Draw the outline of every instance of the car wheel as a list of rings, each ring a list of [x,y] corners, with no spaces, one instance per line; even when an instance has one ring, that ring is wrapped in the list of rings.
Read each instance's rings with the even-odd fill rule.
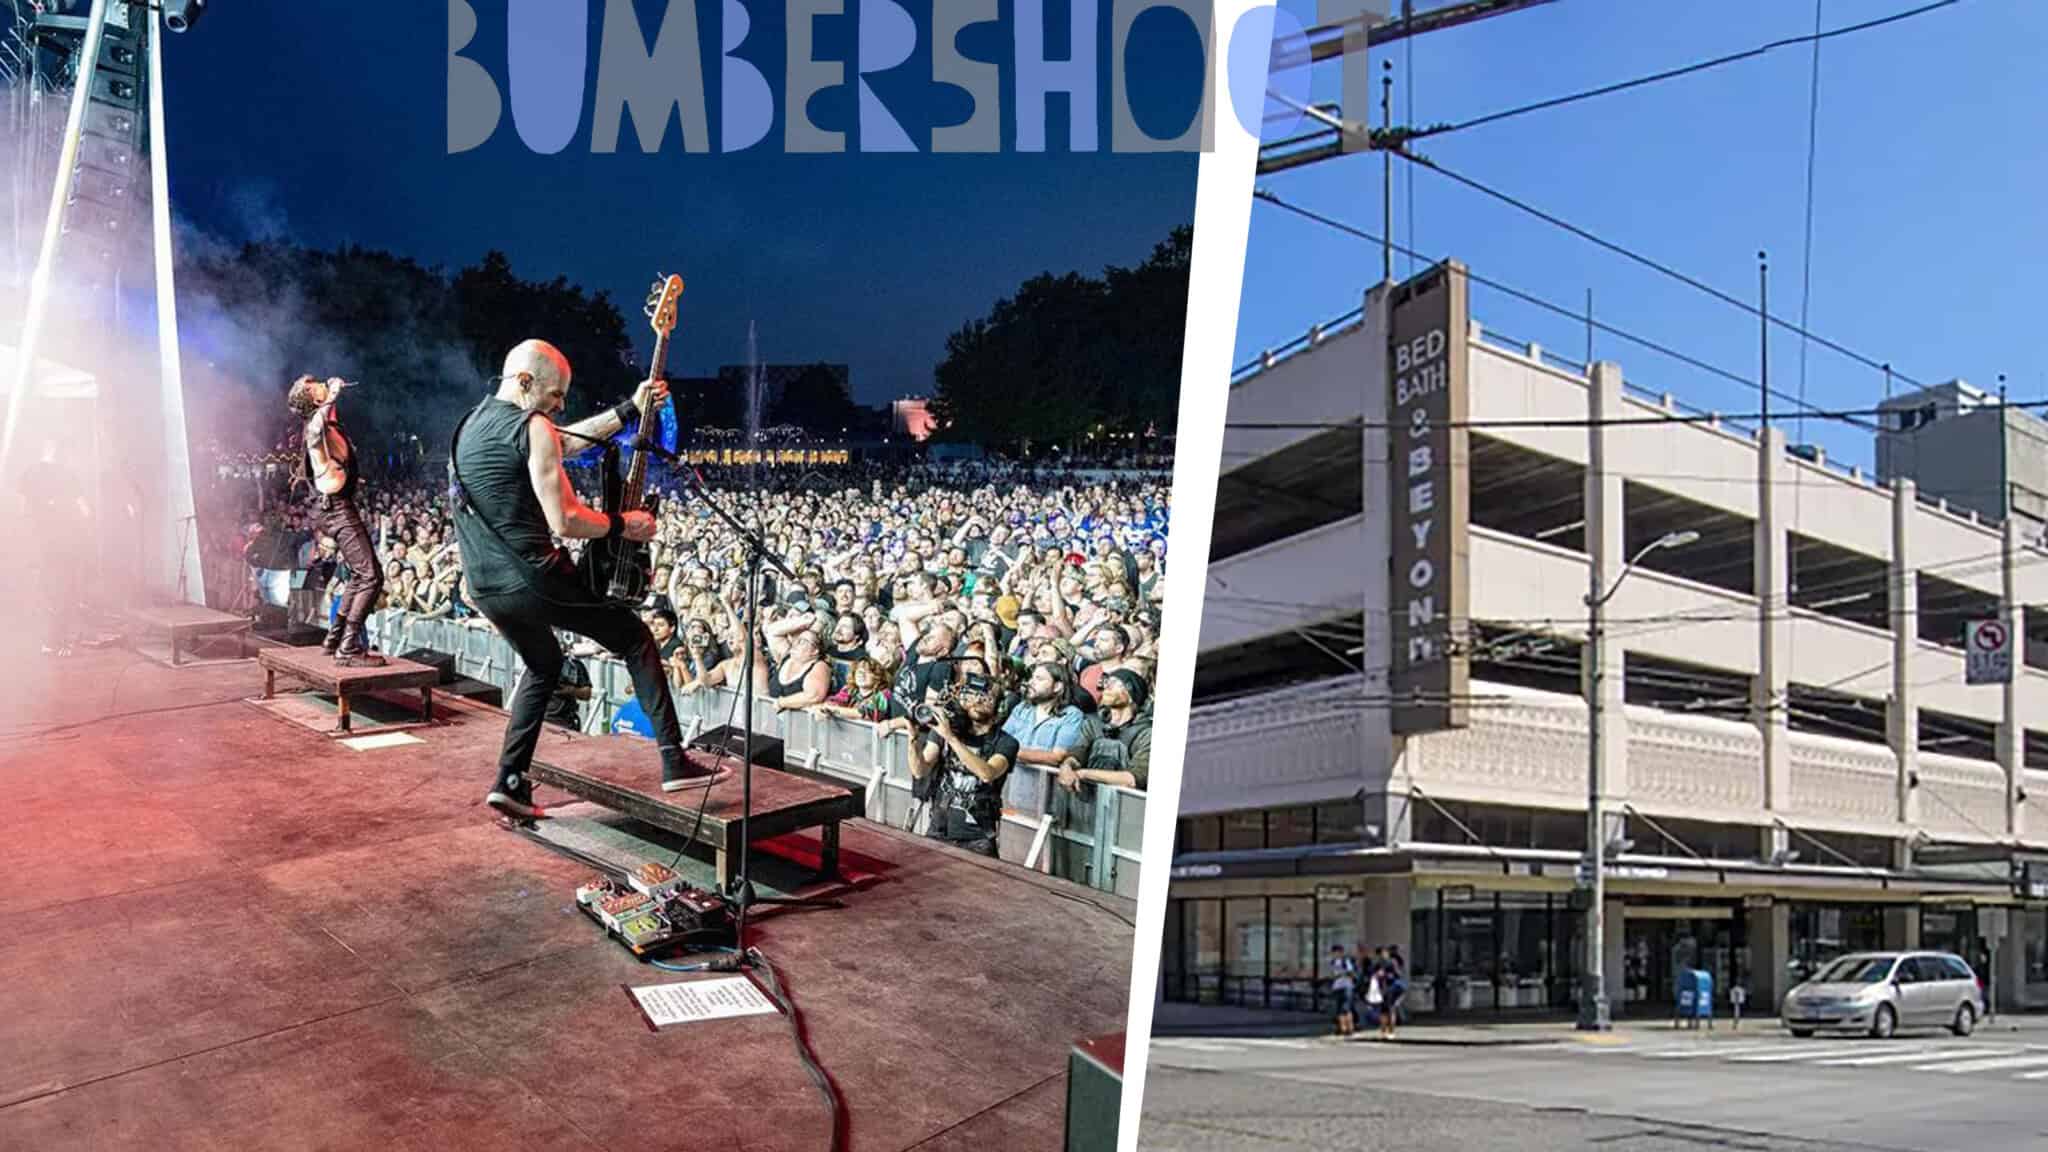
[[[1973,1033],[1976,1020],[1975,1008],[1967,1002],[1958,1007],[1954,1020],[1951,1025],[1951,1030],[1957,1037],[1968,1037]]]
[[[1878,1039],[1888,1039],[1894,1035],[1897,1023],[1896,1012],[1890,1004],[1883,1004],[1877,1008],[1870,1031],[1871,1036]]]
[[[1812,1037],[1814,1034],[1814,1029],[1808,1029],[1794,1028],[1789,1030],[1793,1037],[1803,1039]]]

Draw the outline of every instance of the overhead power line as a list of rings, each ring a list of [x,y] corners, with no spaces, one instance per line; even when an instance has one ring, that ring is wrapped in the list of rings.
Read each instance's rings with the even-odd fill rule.
[[[1653,415],[1612,417],[1598,419],[1575,417],[1446,421],[1431,424],[1435,428],[1458,429],[1551,429],[1640,426],[1662,426],[1756,421],[1762,419],[1762,413],[1674,413]],[[1225,429],[1257,431],[1297,431],[1351,429],[1389,430],[1406,426],[1395,422],[1354,420],[1339,421],[1226,421]],[[1876,408],[1838,409],[1815,409],[1806,412],[1812,418],[1848,421],[1881,414],[1884,410]],[[2017,410],[2048,410],[2048,399],[2008,402],[1994,407]]]
[[[1938,0],[1913,9],[1811,35],[1780,39],[1751,49],[1568,95],[1544,100],[1476,117],[1459,122],[1412,130],[1405,134],[1411,139],[1423,138],[1455,132],[1701,72],[1761,56],[1776,49],[1811,43],[1891,24],[1954,5],[1960,0]]]
[[[1725,292],[1671,266],[1602,237],[1518,198],[1451,170],[1432,160],[1398,148],[1395,153],[1418,165],[1508,205],[1622,257],[1664,275],[1731,306],[1875,370],[1884,372],[1915,387],[1925,387],[1922,383],[1882,362],[1864,355],[1788,321],[1766,314],[1755,304]]]
[[[1468,266],[1466,273],[1468,280],[1596,330],[1734,383],[1753,389],[1758,387],[1757,381],[1634,333],[1586,316],[1582,310],[1569,308],[1473,271]],[[1375,244],[1386,243],[1384,238],[1313,210],[1289,202],[1267,189],[1256,189],[1253,196],[1276,207],[1356,238]],[[1436,259],[1395,243],[1394,250],[1430,264]],[[1797,404],[1797,397],[1788,394],[1772,393]],[[1257,365],[1253,363],[1239,367],[1240,372]]]

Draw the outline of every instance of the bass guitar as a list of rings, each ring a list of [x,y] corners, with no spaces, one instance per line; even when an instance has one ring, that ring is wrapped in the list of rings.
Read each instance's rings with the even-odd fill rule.
[[[639,603],[648,593],[652,569],[651,544],[620,539],[591,541],[584,549],[579,567],[585,584],[593,593],[612,600]],[[645,486],[655,415],[652,402],[640,405],[638,430],[627,467],[620,475],[617,450],[607,447],[601,472],[604,511],[617,516],[637,510],[655,513],[659,509],[646,495]],[[677,321],[677,308],[685,284],[679,276],[666,276],[653,286],[645,310],[656,336],[649,378],[663,379],[670,338]]]

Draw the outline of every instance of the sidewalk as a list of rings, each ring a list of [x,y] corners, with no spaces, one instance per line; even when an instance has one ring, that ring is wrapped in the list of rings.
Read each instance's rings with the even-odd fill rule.
[[[1669,1018],[1634,1018],[1616,1021],[1610,1033],[1579,1032],[1571,1020],[1558,1018],[1528,1021],[1440,1023],[1414,1020],[1399,1027],[1394,1043],[1468,1047],[1489,1047],[1577,1042],[1593,1045],[1624,1045],[1656,1035],[1685,1032],[1705,1042],[1751,1040],[1759,1036],[1786,1035],[1775,1017],[1745,1017],[1738,1031],[1727,1016],[1715,1019],[1713,1029],[1676,1029]],[[1155,1006],[1154,1036],[1299,1037],[1332,1035],[1330,1020],[1304,1013],[1163,1002]],[[1978,1035],[2022,1034],[2048,1037],[2048,1014],[2004,1014],[1979,1024]],[[1375,1030],[1361,1026],[1355,1042],[1379,1043]]]

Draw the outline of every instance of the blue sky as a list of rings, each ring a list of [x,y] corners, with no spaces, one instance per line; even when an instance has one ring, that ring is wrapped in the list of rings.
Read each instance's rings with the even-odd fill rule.
[[[1990,391],[2003,371],[2014,399],[2048,397],[2048,358],[2040,350],[2039,270],[2047,265],[2048,87],[2038,56],[2048,37],[2048,4],[1967,0],[1909,20],[1824,41],[1821,51],[1809,329],[1928,384],[1960,377]],[[1755,299],[1757,250],[1771,253],[1771,313],[1796,322],[1800,313],[1812,48],[1802,44],[1712,71],[1418,142],[1431,159],[1747,300]],[[1813,32],[1812,0],[1565,0],[1423,37],[1404,45],[1375,51],[1395,64],[1395,122],[1451,122]],[[1755,318],[1438,176],[1396,161],[1395,240],[1411,246],[1576,310],[1592,289],[1596,317],[1755,380],[1760,356]],[[1239,364],[1348,309],[1380,274],[1379,248],[1255,202],[1235,360]],[[1353,156],[1259,179],[1260,188],[1377,233],[1382,215],[1380,157]],[[1753,412],[1756,392],[1601,335],[1595,356],[1619,361],[1630,379],[1706,409]],[[1585,326],[1474,286],[1473,314],[1492,329],[1581,358]],[[1830,409],[1874,406],[1884,393],[1883,375],[1816,346],[1807,351],[1805,398]],[[1809,420],[1803,434],[1843,462],[1870,464],[1868,433]],[[1824,29],[1918,7],[1921,0],[1823,0]],[[1770,347],[1773,390],[1800,392],[1800,339],[1780,332]],[[1337,67],[1326,63],[1312,77],[1317,100],[1338,99]],[[1288,1],[1286,8],[1312,24],[1313,4]]]
[[[850,361],[856,398],[868,403],[928,390],[947,335],[1033,275],[1134,264],[1193,214],[1197,157],[1068,153],[1063,103],[1055,103],[1044,155],[781,155],[781,3],[746,0],[754,28],[740,54],[756,61],[778,89],[775,131],[752,152],[684,155],[673,120],[661,154],[642,155],[629,117],[616,155],[591,154],[589,95],[577,137],[559,155],[536,156],[521,144],[508,111],[490,142],[462,155],[446,155],[448,7],[444,0],[366,5],[335,0],[219,0],[192,32],[166,40],[171,193],[176,212],[207,234],[230,241],[284,237],[319,248],[354,241],[453,269],[499,247],[522,274],[609,289],[631,319],[657,272],[680,272],[689,284],[670,374],[703,373],[744,359],[748,321],[759,322],[761,356],[770,362]],[[1192,29],[1159,19],[1140,24],[1132,61],[1136,114],[1161,137],[1176,133],[1196,101],[1200,55]],[[911,4],[920,21],[917,53],[874,85],[923,146],[926,126],[965,118],[964,100],[931,84],[929,7]],[[472,0],[480,25],[470,55],[506,86],[506,0]],[[964,33],[962,51],[1002,63],[1006,148],[1016,126],[1006,0],[1003,26]],[[852,15],[817,20],[818,58],[849,58],[855,30]],[[855,101],[848,86],[814,98],[811,119],[825,129],[848,129]],[[718,52],[719,4],[700,2],[700,55]],[[668,0],[635,0],[645,35],[655,31]],[[1066,3],[1047,4],[1055,52],[1066,47]],[[604,2],[590,3],[592,90]],[[717,68],[707,65],[711,123],[718,124]],[[1108,89],[1106,54],[1097,81]]]

